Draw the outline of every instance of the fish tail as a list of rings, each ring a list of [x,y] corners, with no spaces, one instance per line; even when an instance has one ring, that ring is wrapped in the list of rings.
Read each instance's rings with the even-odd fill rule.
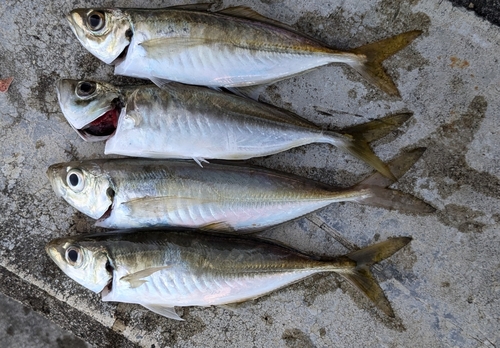
[[[340,138],[332,133],[328,134],[334,139],[334,145],[340,148],[370,165],[384,176],[394,181],[397,180],[387,165],[378,157],[375,154],[368,143],[380,139],[399,127],[411,117],[412,113],[402,113],[387,116],[383,118],[359,125],[341,130],[340,132],[344,136]]]
[[[406,193],[388,188],[394,181],[378,172],[376,172],[353,187],[354,191],[360,191],[364,190],[368,193],[355,201],[361,204],[381,207],[388,209],[414,213],[431,213],[435,211],[433,207],[416,197]],[[425,151],[425,148],[417,148],[398,157],[388,163],[388,167],[393,175],[398,179],[404,175],[422,155]]]
[[[354,267],[341,271],[336,271],[340,274],[356,287],[380,309],[390,317],[394,317],[394,313],[392,308],[383,291],[370,270],[371,266],[389,257],[409,243],[413,239],[410,237],[397,237],[375,244],[354,252],[347,254],[346,257],[356,263]]]
[[[385,71],[382,65],[383,61],[408,45],[423,32],[419,30],[414,30],[412,31],[406,32],[384,40],[362,46],[351,51],[351,52],[360,56],[364,56],[365,60],[350,64],[354,69],[370,82],[382,90],[390,95],[400,96],[399,92],[394,82],[391,78]]]

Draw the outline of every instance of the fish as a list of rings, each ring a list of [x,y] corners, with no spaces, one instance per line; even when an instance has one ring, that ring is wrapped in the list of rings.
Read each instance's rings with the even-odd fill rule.
[[[257,231],[297,218],[336,202],[346,201],[414,213],[428,213],[435,210],[430,205],[409,194],[386,188],[394,182],[377,172],[350,188],[338,188],[291,174],[246,164],[224,163],[209,163],[203,169],[190,160],[162,160],[127,158],[77,161],[54,164],[48,168],[47,175],[55,193],[81,212],[96,220],[96,226],[115,229],[175,226],[239,234]],[[393,160],[389,165],[396,177],[401,177],[423,153],[424,149],[418,148]]]
[[[270,240],[246,236],[232,236],[181,230],[155,231],[119,231],[59,238],[50,241],[46,246],[46,252],[59,268],[72,279],[93,292],[101,294],[102,301],[120,302],[138,304],[156,313],[172,319],[183,320],[176,312],[174,307],[195,306],[221,306],[252,300],[317,273],[334,272],[346,279],[377,306],[383,312],[390,317],[394,317],[393,309],[370,270],[370,266],[389,257],[411,241],[411,237],[393,238],[338,257],[322,258],[304,253]]]
[[[239,89],[243,93],[247,93],[250,86],[261,86],[301,74],[331,63],[341,63],[346,64],[362,75],[365,79],[389,95],[401,96],[394,82],[381,65],[383,61],[408,45],[421,34],[421,30],[413,30],[347,51],[341,51],[325,45],[316,39],[300,33],[290,26],[265,17],[245,6],[230,7],[219,11],[210,11],[211,4],[194,4],[155,9],[107,8],[79,8],[73,10],[66,16],[71,29],[82,45],[95,56],[104,62],[115,66],[115,74],[149,79],[160,86],[167,80],[188,84]]]
[[[328,143],[364,161],[389,178],[395,179],[386,164],[373,153],[367,142],[379,139],[400,126],[411,117],[411,113],[399,113],[379,119],[338,132],[328,131],[289,111],[229,93],[224,93],[204,87],[186,85],[173,82],[160,88],[154,85],[145,85],[117,87],[103,81],[60,79],[57,84],[57,95],[62,112],[70,124],[85,141],[106,141],[105,154],[123,155],[132,157],[193,159],[200,165],[210,159],[241,160],[269,155],[311,143]]]

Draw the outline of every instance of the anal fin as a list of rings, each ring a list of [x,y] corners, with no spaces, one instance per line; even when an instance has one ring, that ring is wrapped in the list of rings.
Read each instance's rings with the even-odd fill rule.
[[[185,321],[174,311],[176,310],[172,307],[165,306],[160,304],[150,304],[140,303],[141,305],[150,310],[153,312],[171,319],[182,321]]]

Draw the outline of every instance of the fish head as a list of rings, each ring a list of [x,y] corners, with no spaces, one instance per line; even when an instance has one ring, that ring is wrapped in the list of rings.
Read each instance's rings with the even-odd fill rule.
[[[49,242],[45,248],[47,253],[62,271],[68,276],[83,286],[97,293],[101,292],[105,288],[112,282],[113,276],[113,268],[105,248],[101,246],[79,240],[78,237],[68,237],[55,239]]]
[[[57,82],[56,87],[59,104],[64,115],[68,122],[85,141],[99,141],[106,140],[113,135],[116,129],[120,113],[123,106],[122,97],[120,89],[109,83],[86,80],[61,79]]]
[[[112,64],[125,50],[129,44],[132,35],[130,18],[121,9],[105,9],[98,8],[94,9],[76,9],[72,11],[67,15],[67,19],[73,32],[84,47],[95,56],[107,64]]]
[[[54,191],[57,195],[65,199],[68,203],[81,212],[95,219],[101,218],[110,213],[115,194],[113,182],[107,173],[102,171],[99,160],[94,161],[61,163],[52,165],[47,169],[47,175]]]

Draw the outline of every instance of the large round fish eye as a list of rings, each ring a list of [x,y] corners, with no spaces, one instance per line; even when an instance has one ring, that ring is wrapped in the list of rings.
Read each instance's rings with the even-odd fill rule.
[[[82,253],[79,247],[71,246],[66,249],[65,256],[66,261],[71,265],[75,266],[79,266],[82,262],[83,258],[82,257]]]
[[[82,81],[77,84],[76,89],[76,94],[80,97],[86,97],[94,93],[96,89],[96,83],[88,81]]]
[[[66,178],[66,182],[69,187],[75,192],[79,192],[82,191],[85,185],[84,177],[82,171],[78,169],[71,169],[67,174]]]
[[[99,11],[92,11],[88,14],[87,19],[87,25],[90,30],[94,31],[98,31],[102,29],[104,27],[105,23],[105,16],[103,12]]]

